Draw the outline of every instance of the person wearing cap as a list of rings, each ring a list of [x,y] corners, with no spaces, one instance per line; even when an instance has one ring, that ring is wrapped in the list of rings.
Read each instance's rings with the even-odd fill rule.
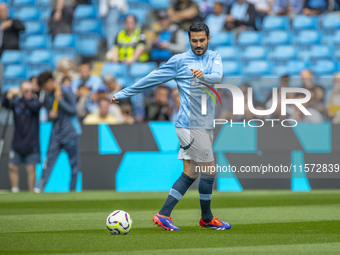
[[[160,31],[156,33],[153,44],[153,48],[150,55],[152,60],[159,61],[165,61],[174,55],[180,53],[184,52],[186,48],[185,37],[183,30],[179,29],[177,25],[173,24],[168,15],[166,11],[159,11],[157,15],[158,21],[160,25]]]

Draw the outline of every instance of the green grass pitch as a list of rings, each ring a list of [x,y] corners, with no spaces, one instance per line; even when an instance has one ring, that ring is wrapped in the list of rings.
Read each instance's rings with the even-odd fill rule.
[[[166,199],[167,193],[121,193],[106,191],[99,191],[64,194],[38,194],[22,193],[18,194],[0,193],[0,254],[147,254],[294,254],[340,254],[340,190],[331,190],[315,191],[304,193],[295,193],[288,191],[248,191],[237,193],[224,193],[214,192],[212,206],[214,215],[231,223],[233,228],[224,232],[201,228],[198,224],[200,212],[197,190],[192,190],[182,199],[173,212],[174,223],[183,230],[179,232],[169,232],[155,226],[152,222],[152,218]],[[133,220],[133,228],[127,236],[113,236],[105,229],[105,219],[114,209],[121,209],[129,212]]]

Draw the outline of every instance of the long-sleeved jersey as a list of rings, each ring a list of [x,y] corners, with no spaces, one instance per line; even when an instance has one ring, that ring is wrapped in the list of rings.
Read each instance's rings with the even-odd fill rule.
[[[169,61],[140,80],[133,85],[122,90],[114,95],[117,100],[133,96],[141,92],[145,89],[167,82],[173,79],[176,81],[180,96],[180,107],[175,125],[176,127],[206,129],[213,129],[213,123],[215,112],[215,104],[214,99],[207,95],[207,114],[205,115],[201,114],[202,102],[202,94],[207,94],[206,90],[211,90],[203,84],[211,85],[221,83],[223,71],[221,56],[215,51],[207,50],[205,54],[199,57],[190,50],[187,52],[173,56]],[[204,77],[200,79],[194,78],[191,74],[191,69],[199,69],[203,71]]]

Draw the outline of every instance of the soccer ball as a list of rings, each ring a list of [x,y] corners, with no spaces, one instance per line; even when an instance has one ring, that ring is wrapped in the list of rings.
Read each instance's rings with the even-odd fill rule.
[[[132,227],[132,220],[130,216],[127,212],[121,210],[118,210],[114,211],[107,217],[106,222],[106,227],[112,235],[128,234]]]

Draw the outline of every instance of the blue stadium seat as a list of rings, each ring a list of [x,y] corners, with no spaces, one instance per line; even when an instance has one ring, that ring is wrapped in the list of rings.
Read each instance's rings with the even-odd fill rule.
[[[80,35],[78,36],[77,45],[77,52],[81,55],[85,57],[93,57],[97,55],[99,50],[100,37],[98,35],[94,34],[92,35]]]
[[[32,6],[35,5],[35,0],[13,0],[12,2],[12,6],[15,7],[19,6],[32,5]]]
[[[4,79],[21,79],[19,78],[25,79],[26,77],[26,69],[24,65],[16,64],[12,64],[14,65],[7,65],[4,69]]]
[[[24,21],[25,29],[26,27],[24,34],[27,35],[38,34],[42,34],[46,32],[47,31],[46,24],[43,23],[39,21],[26,21],[25,23]]]
[[[57,34],[53,42],[53,48],[56,49],[74,48],[75,48],[76,44],[76,36],[73,34]]]
[[[265,47],[263,46],[249,46],[245,48],[244,49],[241,54],[241,59],[246,61],[259,60],[263,60],[267,58],[267,51]]]
[[[101,71],[101,75],[105,75],[105,74],[109,73],[113,75],[118,77],[122,77],[127,76],[127,65],[123,63],[116,63],[108,62],[104,64]]]
[[[255,61],[250,61],[244,68],[244,75],[251,76],[257,76],[259,77],[265,75],[270,75],[272,72],[272,65],[269,61],[259,60],[253,60]]]
[[[333,58],[334,52],[334,51],[333,47],[329,46],[321,45],[313,45],[310,50],[310,56],[311,60],[316,60],[327,59],[329,60]]]
[[[274,30],[276,31],[270,31],[264,38],[264,44],[269,46],[284,45],[291,44],[292,40],[291,33],[288,31]]]
[[[263,44],[262,43],[262,33],[260,32],[248,31],[244,31],[246,32],[241,32],[238,39],[238,45],[241,46],[259,45]]]
[[[155,10],[166,9],[168,9],[169,8],[171,4],[169,0],[161,0],[163,1],[157,0],[148,0],[148,2],[151,8]]]
[[[92,19],[83,19],[85,20],[81,20],[73,22],[73,32],[77,34],[85,34],[94,33],[98,35],[101,35],[101,26],[100,21]]]
[[[36,3],[38,7],[49,7],[50,5],[50,0],[36,0]]]
[[[235,60],[239,59],[239,49],[235,46],[222,46],[224,47],[219,47],[215,49],[216,51],[220,53],[222,60]]]
[[[23,47],[25,50],[29,50],[41,48],[50,48],[51,44],[51,40],[50,36],[44,35],[31,35],[33,36],[28,36],[24,43],[23,42]]]
[[[1,57],[1,61],[2,65],[18,64],[26,62],[25,61],[25,56],[23,52],[19,50],[5,50],[2,55]]]
[[[37,7],[33,6],[23,6],[25,7],[20,7],[14,8],[13,18],[18,19],[21,21],[35,20],[39,20],[39,10]]]
[[[144,63],[134,63],[130,68],[130,75],[133,77],[143,77],[147,75],[153,70],[157,67],[156,63],[152,62],[146,62]]]
[[[37,76],[41,73],[45,71],[52,71],[53,69],[51,65],[49,64],[34,64],[36,65],[31,65],[28,67],[27,74],[27,78],[34,77],[32,76]]]
[[[131,7],[133,8],[129,8],[128,12],[125,16],[129,14],[136,16],[139,25],[140,24],[145,24],[146,22],[149,9],[148,8],[134,7],[135,8]]]
[[[331,13],[324,16],[323,17],[321,21],[321,27],[323,31],[329,32],[333,32],[336,30],[340,29],[340,15],[337,13]]]
[[[5,79],[2,81],[1,92],[4,93],[8,91],[9,89],[14,88],[14,87],[19,88],[21,82],[25,80],[26,79],[20,78],[18,79]]]
[[[241,75],[241,66],[239,61],[223,61],[223,75],[226,79],[228,76],[232,76]]]
[[[221,32],[211,36],[211,38],[210,47],[214,48],[220,46],[229,46],[234,44],[234,34],[230,32]]]
[[[293,60],[297,58],[297,50],[295,46],[289,45],[282,45],[274,48],[271,54],[272,59],[276,62],[279,62]]]
[[[27,63],[28,65],[39,64],[50,64],[53,59],[53,52],[52,52],[49,50],[41,49],[37,49],[39,50],[34,50],[28,54],[27,59]]]
[[[340,45],[340,30],[338,30],[334,33],[333,42],[334,44],[338,46]]]
[[[264,19],[262,28],[264,31],[277,30],[289,30],[290,21],[288,16],[266,16]]]
[[[43,22],[47,22],[51,15],[51,9],[49,8],[43,8],[42,10],[41,8],[40,15],[40,21]]]
[[[335,57],[335,61],[336,59],[339,63],[340,61],[340,48],[336,48],[338,49],[335,49],[334,55]]]
[[[321,36],[319,32],[311,30],[302,30],[302,31],[298,33],[295,39],[297,44],[300,46],[307,46],[315,44],[320,44],[321,42]]]
[[[317,16],[310,16],[302,15],[298,15],[293,19],[292,28],[292,29],[296,31],[299,30],[317,30],[319,21]]]
[[[54,57],[52,62],[52,66],[55,67],[57,67],[58,62],[62,59],[64,58],[68,58],[72,60],[77,60],[77,54],[75,50],[70,48],[66,48],[68,49],[62,49],[54,50]]]
[[[337,62],[330,60],[318,60],[320,61],[316,61],[316,63],[312,65],[311,69],[315,74],[316,75],[321,75],[332,74],[339,71]]]
[[[305,63],[305,62],[298,60],[290,60],[292,61],[288,61],[288,62],[281,65],[277,65],[275,69],[275,74],[280,75],[286,74],[291,75],[296,75],[300,74],[301,71],[307,67]]]
[[[98,15],[98,10],[97,6],[91,5],[78,5],[75,10],[74,13],[74,18],[75,20],[86,19],[97,19]]]

